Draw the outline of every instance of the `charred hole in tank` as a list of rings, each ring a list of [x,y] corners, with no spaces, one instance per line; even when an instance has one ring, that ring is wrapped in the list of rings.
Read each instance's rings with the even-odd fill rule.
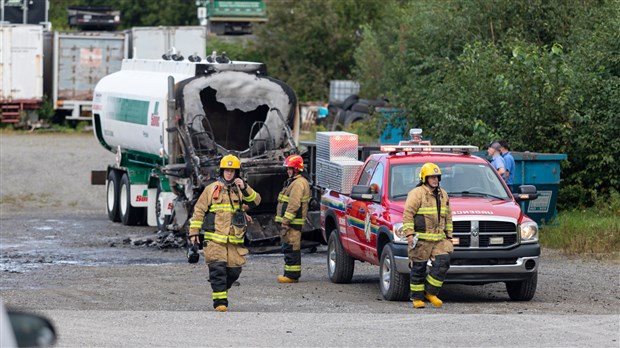
[[[260,127],[251,127],[256,122],[265,122],[269,109],[269,105],[260,105],[255,109],[248,112],[244,112],[238,109],[228,110],[225,104],[217,100],[217,91],[211,87],[207,87],[200,92],[201,101],[206,117],[209,121],[213,130],[215,142],[229,150],[243,151],[249,148],[249,141],[260,131]]]

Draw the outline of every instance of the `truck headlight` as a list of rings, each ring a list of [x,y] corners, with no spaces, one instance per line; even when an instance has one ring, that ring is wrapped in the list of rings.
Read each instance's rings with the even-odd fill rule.
[[[524,222],[526,223],[522,223],[519,227],[521,239],[521,242],[526,243],[533,243],[538,241],[538,226],[536,222]]]
[[[402,243],[407,244],[408,242],[407,238],[404,233],[404,230],[403,223],[394,223],[392,231],[395,244],[396,243]]]

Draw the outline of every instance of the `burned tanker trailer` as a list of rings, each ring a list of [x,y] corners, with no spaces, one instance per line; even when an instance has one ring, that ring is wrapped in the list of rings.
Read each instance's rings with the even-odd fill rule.
[[[266,75],[266,67],[262,63],[230,61],[222,55],[207,62],[195,56],[189,61],[130,59],[123,61],[121,70],[102,78],[95,88],[93,104],[93,122],[95,135],[103,147],[116,154],[116,161],[104,171],[93,171],[93,183],[105,184],[107,189],[106,202],[108,217],[113,221],[129,225],[145,224],[158,227],[159,231],[187,232],[195,203],[206,186],[216,180],[219,174],[219,162],[224,155],[233,154],[241,159],[241,175],[262,197],[261,205],[248,212],[252,219],[246,235],[246,242],[252,245],[279,239],[279,230],[274,221],[278,193],[287,177],[283,162],[287,155],[297,153],[297,137],[299,126],[299,109],[294,91],[283,82]],[[318,219],[312,219],[305,230],[314,232],[320,228]]]

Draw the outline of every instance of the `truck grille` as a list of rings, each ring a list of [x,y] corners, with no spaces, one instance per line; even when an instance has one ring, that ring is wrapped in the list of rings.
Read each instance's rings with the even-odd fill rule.
[[[469,248],[505,248],[513,246],[517,244],[517,227],[513,222],[493,221],[482,221],[475,220],[471,221],[453,221],[453,236],[459,238],[459,244],[454,247],[458,249]]]

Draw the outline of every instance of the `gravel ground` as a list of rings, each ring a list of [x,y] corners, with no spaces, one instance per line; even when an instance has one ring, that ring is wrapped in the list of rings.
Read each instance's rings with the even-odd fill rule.
[[[90,170],[102,170],[114,160],[114,155],[104,150],[91,134],[24,134],[0,133],[0,297],[10,306],[44,312],[56,319],[63,346],[120,346],[134,341],[108,338],[110,341],[91,341],[92,330],[82,333],[73,325],[80,320],[92,321],[89,312],[118,314],[97,316],[124,333],[122,324],[131,326],[134,321],[125,322],[143,311],[164,321],[179,320],[211,309],[206,267],[203,263],[188,265],[180,249],[159,249],[132,245],[129,240],[157,238],[153,227],[128,227],[108,221],[105,209],[105,187],[90,185]],[[554,250],[543,249],[537,295],[529,302],[510,302],[503,283],[480,286],[445,285],[441,296],[447,304],[441,309],[432,308],[414,313],[429,318],[452,318],[457,326],[469,321],[480,327],[486,322],[525,314],[539,325],[548,325],[566,334],[563,341],[551,336],[547,340],[532,341],[525,330],[508,341],[497,341],[483,335],[476,341],[476,331],[459,343],[482,346],[539,344],[545,346],[617,346],[620,339],[620,269],[616,260],[567,257]],[[343,315],[350,314],[347,320],[361,320],[361,326],[370,329],[377,318],[389,322],[387,315],[410,317],[412,310],[409,303],[383,301],[378,284],[378,268],[356,261],[353,283],[343,285],[330,283],[326,274],[326,254],[323,245],[317,252],[303,254],[303,281],[292,286],[277,284],[275,278],[282,268],[281,254],[250,255],[240,279],[240,286],[232,289],[229,295],[231,312],[252,313],[249,317],[231,317],[236,325],[243,325],[245,319],[259,326],[262,313],[265,325],[278,325],[284,320],[291,320],[291,313],[299,313],[293,326],[301,333],[317,335],[302,322],[315,319],[323,325],[341,320]],[[355,345],[366,334],[362,331],[352,334],[357,340],[289,341],[273,341],[274,345],[350,345],[366,346],[383,344],[371,339]],[[591,327],[575,334],[574,327],[562,328],[554,318],[557,314],[563,323],[586,319]],[[235,341],[215,345],[264,345],[259,341]],[[182,338],[176,342],[192,346],[208,344]],[[145,339],[140,343],[166,346],[165,342]],[[598,338],[591,340],[587,330],[595,330]],[[162,337],[150,332],[149,337]],[[441,341],[447,346],[452,341]]]

